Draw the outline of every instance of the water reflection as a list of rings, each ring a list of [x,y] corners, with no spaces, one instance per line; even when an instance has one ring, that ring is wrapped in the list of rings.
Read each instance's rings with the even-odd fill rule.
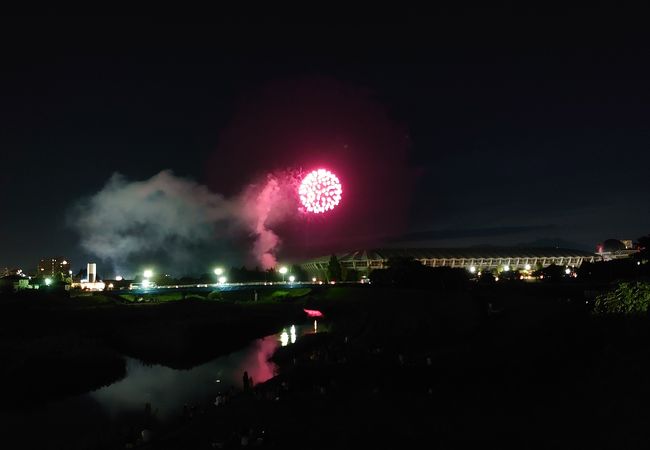
[[[274,335],[257,340],[244,350],[219,358],[188,370],[178,370],[159,365],[146,365],[132,358],[127,358],[127,377],[111,385],[88,394],[100,403],[112,418],[129,411],[140,411],[148,402],[159,419],[164,420],[177,415],[184,405],[196,403],[231,387],[241,389],[241,376],[246,370],[255,383],[261,383],[274,376],[277,368],[269,359],[278,346],[277,339]]]
[[[164,420],[178,415],[184,405],[204,401],[208,398],[214,398],[219,393],[232,387],[242,389],[242,374],[246,370],[255,384],[265,382],[276,374],[277,366],[269,360],[279,345],[285,346],[296,342],[299,336],[312,333],[318,328],[315,320],[313,329],[309,325],[299,326],[291,325],[288,333],[285,327],[279,337],[274,335],[253,341],[248,347],[188,370],[178,370],[159,365],[146,365],[135,359],[127,358],[127,376],[122,380],[87,395],[99,403],[112,418],[129,411],[141,411],[144,405],[149,403],[159,419]]]
[[[28,424],[37,424],[44,433],[33,437],[26,442],[30,447],[39,446],[43,448],[66,448],[73,449],[85,445],[89,447],[97,446],[98,441],[109,442],[134,424],[138,424],[147,404],[151,405],[151,411],[157,420],[164,422],[181,415],[185,405],[213,402],[218,394],[231,388],[242,389],[242,372],[247,371],[255,384],[266,381],[276,374],[277,368],[269,359],[280,345],[295,343],[300,336],[313,333],[319,328],[315,320],[312,328],[311,324],[292,326],[277,334],[253,341],[243,349],[188,370],[177,370],[159,365],[146,365],[135,359],[127,358],[127,374],[125,378],[111,385],[83,395],[44,405],[37,410],[24,413],[0,414],[0,422],[20,434]]]

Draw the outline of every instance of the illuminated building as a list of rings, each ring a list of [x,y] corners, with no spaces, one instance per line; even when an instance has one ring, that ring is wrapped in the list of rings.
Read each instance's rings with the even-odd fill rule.
[[[608,239],[596,246],[596,253],[605,261],[627,258],[630,257],[639,251],[638,249],[634,247],[632,240],[626,240]]]
[[[583,262],[593,262],[601,260],[596,254],[584,251],[558,248],[494,247],[474,248],[419,248],[401,249],[395,248],[364,250],[336,255],[342,268],[356,270],[359,274],[368,275],[372,270],[387,268],[389,260],[393,258],[410,258],[430,267],[443,267],[462,268],[477,271],[488,269],[528,270],[548,266],[552,264],[563,266],[579,267]],[[324,256],[300,264],[311,276],[326,278],[330,256]]]
[[[37,271],[37,275],[43,277],[50,277],[57,276],[61,274],[69,274],[70,269],[71,265],[70,261],[66,258],[60,257],[50,257],[41,259],[38,265]]]
[[[87,281],[90,283],[95,283],[96,281],[96,263],[88,263],[87,266]]]
[[[73,288],[79,288],[83,290],[96,291],[101,291],[106,288],[106,284],[104,282],[97,280],[97,272],[96,263],[87,263],[86,278],[82,279],[78,282],[73,282],[72,285]]]
[[[11,275],[15,275],[24,276],[22,269],[16,268],[4,267],[0,267],[0,277],[10,276]]]

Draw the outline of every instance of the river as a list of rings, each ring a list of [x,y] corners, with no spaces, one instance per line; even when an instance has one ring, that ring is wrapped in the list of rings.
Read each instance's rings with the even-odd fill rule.
[[[294,344],[301,336],[319,331],[317,322],[301,325],[289,325],[279,332],[253,341],[242,349],[187,370],[178,370],[160,365],[147,365],[135,359],[127,357],[127,372],[124,378],[110,385],[88,393],[43,405],[31,411],[0,413],[3,444],[16,442],[10,448],[71,449],[95,448],[101,445],[116,443],[132,429],[141,429],[146,409],[150,410],[156,423],[163,424],[181,416],[186,405],[205,405],[214,400],[219,392],[231,389],[241,389],[243,374],[246,370],[256,384],[266,381],[276,375],[277,367],[269,359],[279,346]]]

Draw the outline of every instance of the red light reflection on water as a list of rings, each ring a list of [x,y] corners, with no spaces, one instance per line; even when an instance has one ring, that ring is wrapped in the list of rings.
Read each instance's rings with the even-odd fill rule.
[[[278,340],[273,336],[269,336],[258,341],[256,351],[249,353],[248,357],[242,361],[239,373],[243,374],[246,370],[255,384],[261,383],[267,381],[275,375],[277,367],[274,363],[269,360],[279,346]]]

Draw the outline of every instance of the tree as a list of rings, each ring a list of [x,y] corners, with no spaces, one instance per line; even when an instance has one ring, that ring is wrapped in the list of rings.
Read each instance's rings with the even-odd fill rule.
[[[638,242],[639,252],[637,255],[637,259],[642,260],[646,260],[650,259],[650,234],[638,238]]]
[[[341,281],[342,275],[342,270],[341,265],[338,259],[335,254],[332,254],[329,261],[328,266],[328,275],[329,281]]]
[[[642,282],[623,282],[618,284],[615,290],[601,295],[596,298],[594,312],[597,314],[622,314],[626,315],[647,314],[650,303],[650,283]]]
[[[359,281],[359,275],[357,270],[353,268],[352,269],[348,269],[345,274],[345,281],[350,282],[354,282]]]
[[[309,277],[307,273],[302,267],[302,266],[298,264],[294,264],[291,268],[291,274],[295,277],[296,281],[301,282],[308,281]]]

